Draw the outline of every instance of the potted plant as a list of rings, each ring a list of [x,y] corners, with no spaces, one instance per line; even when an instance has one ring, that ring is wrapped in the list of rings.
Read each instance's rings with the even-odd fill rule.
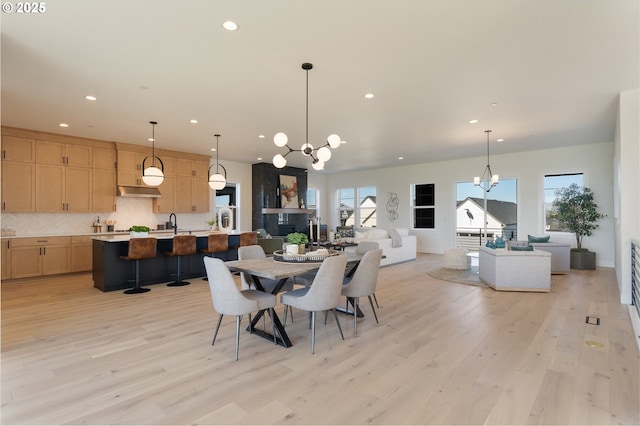
[[[297,232],[293,232],[295,233],[290,233],[286,236],[288,244],[298,246],[297,253],[302,255],[305,251],[305,244],[308,243],[308,238],[306,234]],[[287,251],[289,252],[288,246]]]
[[[552,206],[552,217],[558,220],[560,225],[564,231],[575,233],[577,248],[571,248],[570,267],[576,269],[595,269],[596,259],[596,253],[582,247],[583,236],[591,236],[593,232],[599,225],[595,222],[607,216],[602,214],[598,211],[598,207],[594,200],[593,192],[588,187],[581,187],[574,183],[568,187],[557,189],[555,193],[556,197]]]
[[[206,221],[206,222],[210,227],[212,231],[216,230],[217,220],[218,219],[214,217],[209,220]]]
[[[139,237],[148,237],[150,229],[150,228],[146,226],[142,226],[134,225],[129,228],[130,236],[130,237],[134,238]]]

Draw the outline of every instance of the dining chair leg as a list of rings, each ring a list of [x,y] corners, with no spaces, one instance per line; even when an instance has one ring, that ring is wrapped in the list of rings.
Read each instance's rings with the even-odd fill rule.
[[[316,313],[317,312],[313,311],[311,313],[311,320],[312,338],[311,342],[312,346],[312,354],[314,354],[315,346],[315,325]]]
[[[254,330],[254,327],[250,324],[252,324],[251,314],[249,312],[248,316],[250,332],[250,334],[253,334]]]
[[[376,305],[376,307],[379,309],[380,308],[378,304],[377,298],[375,294],[376,293],[373,293],[373,297],[375,301]]]
[[[223,314],[220,314],[219,317],[214,335],[212,343],[212,347],[214,344],[216,339],[221,323],[223,316]]]
[[[359,298],[357,297],[355,297],[354,299],[353,297],[354,315],[354,333],[357,334],[357,315],[359,302]]]
[[[344,340],[344,336],[338,317],[335,308],[333,308],[332,311],[337,324],[342,338],[342,340]]]
[[[236,357],[236,361],[238,360],[239,350],[239,342],[240,328],[240,324],[242,316],[241,315],[237,315],[236,322],[236,353],[235,351]]]
[[[371,307],[374,314],[375,320],[376,318],[376,323],[379,324],[379,322],[377,316],[376,311],[373,306],[373,302],[372,301],[371,296],[368,296]],[[375,299],[375,294],[374,297]]]
[[[283,327],[287,326],[286,325],[287,319],[287,306],[289,305],[284,305],[285,307],[284,312]]]

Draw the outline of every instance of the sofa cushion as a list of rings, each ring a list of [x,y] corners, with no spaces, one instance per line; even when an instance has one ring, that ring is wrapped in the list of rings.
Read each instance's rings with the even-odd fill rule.
[[[526,245],[528,246],[512,246],[511,245],[510,250],[515,251],[532,251],[534,250],[532,246]]]
[[[528,235],[528,242],[531,243],[545,243],[549,242],[550,236],[538,237]]]
[[[360,231],[356,230],[355,233],[355,238],[359,238],[361,239],[366,238],[367,233],[364,231]]]
[[[370,240],[382,239],[389,238],[389,234],[387,230],[385,229],[371,229],[366,232],[366,238]]]

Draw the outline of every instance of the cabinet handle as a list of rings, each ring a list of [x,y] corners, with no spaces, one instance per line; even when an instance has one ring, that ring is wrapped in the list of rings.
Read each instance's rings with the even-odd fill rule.
[[[42,253],[42,247],[40,247],[39,250],[39,254],[41,257]]]
[[[43,248],[44,255],[46,255],[46,247]]]
[[[2,204],[2,209],[5,210],[6,210],[6,202],[3,201]]]
[[[6,150],[2,150],[2,159],[6,159]]]

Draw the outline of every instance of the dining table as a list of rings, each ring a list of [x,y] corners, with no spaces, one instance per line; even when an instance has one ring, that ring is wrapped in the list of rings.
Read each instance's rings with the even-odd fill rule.
[[[273,257],[266,257],[264,258],[229,261],[225,262],[230,271],[249,274],[253,281],[257,290],[265,291],[260,280],[265,279],[276,280],[277,284],[273,288],[271,294],[277,294],[288,280],[294,277],[306,274],[318,270],[323,262],[301,262],[281,261],[277,260]],[[284,347],[291,347],[292,343],[287,334],[285,328],[274,310],[273,319],[277,335],[275,338],[276,343]],[[255,326],[265,313],[265,310],[260,310],[252,319],[251,323],[247,328],[251,333],[264,338],[273,342],[275,337],[265,330],[255,328]],[[344,276],[351,276],[362,258],[362,254],[358,254],[354,252],[340,252],[335,255],[348,256],[347,269]]]

